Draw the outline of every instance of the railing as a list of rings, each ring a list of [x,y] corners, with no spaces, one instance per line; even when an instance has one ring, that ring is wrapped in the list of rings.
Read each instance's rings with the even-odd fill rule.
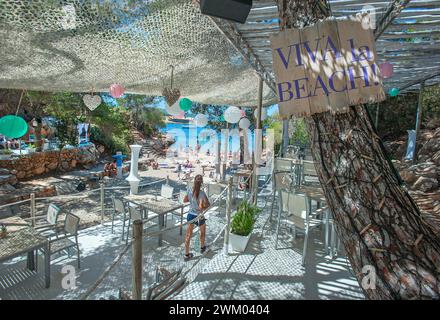
[[[229,245],[229,235],[232,207],[232,177],[229,178],[228,185],[216,197],[211,203],[209,207],[196,217],[194,219],[177,224],[170,227],[150,232],[139,232],[139,229],[143,231],[143,223],[149,220],[145,220],[139,224],[140,220],[133,221],[133,237],[121,253],[116,257],[112,263],[101,275],[98,279],[87,291],[81,298],[81,300],[87,299],[102,282],[105,278],[113,269],[131,246],[133,250],[132,260],[133,276],[132,290],[132,297],[135,299],[141,299],[143,295],[139,291],[142,286],[142,239],[146,237],[152,237],[159,236],[166,232],[173,230],[198,221],[203,218],[205,214],[213,208],[223,197],[227,192],[226,215],[227,223],[217,234],[211,244],[212,245],[217,243],[222,233],[224,232],[225,236],[223,247],[226,253]],[[196,262],[187,270],[181,274],[181,278],[185,278],[193,269],[196,265],[206,253],[198,257]],[[197,236],[197,232],[193,232],[192,237]],[[168,292],[169,295],[174,295],[174,292]]]
[[[139,297],[139,292],[141,277],[139,277],[139,264],[143,260],[138,258],[140,248],[142,248],[142,238],[147,237],[153,237],[158,236],[164,233],[198,221],[203,218],[206,213],[210,210],[226,195],[226,225],[220,230],[210,245],[216,244],[224,232],[223,252],[228,253],[229,241],[229,234],[231,221],[232,207],[233,178],[229,177],[227,186],[217,195],[208,208],[192,220],[177,224],[170,227],[150,232],[143,232],[141,238],[136,234],[133,238],[105,271],[101,275],[98,279],[86,292],[81,299],[87,299],[116,265],[124,255],[132,244],[137,243],[134,247],[136,252],[133,252],[133,268],[135,268],[137,276],[132,279],[137,281],[133,285],[134,293],[133,297]],[[33,227],[35,224],[36,217],[43,217],[45,214],[37,214],[37,202],[66,199],[70,199],[83,198],[89,194],[99,193],[100,200],[101,222],[103,224],[105,213],[105,191],[129,190],[131,186],[105,187],[104,183],[101,183],[99,188],[85,191],[78,194],[70,195],[60,195],[48,197],[36,197],[35,193],[31,193],[29,199],[18,201],[0,206],[1,210],[13,206],[29,203],[30,213],[30,217],[24,220],[31,220]],[[139,188],[144,188],[158,184],[168,179],[161,179],[153,182],[140,185]],[[191,268],[182,273],[182,278],[188,275],[205,254],[199,256],[197,262],[193,264]],[[253,175],[252,174],[245,180],[246,184]],[[197,236],[197,232],[194,232],[192,237]],[[251,189],[250,196],[255,191]],[[246,192],[244,197],[246,198]]]
[[[70,195],[58,195],[47,197],[39,197],[37,198],[35,193],[30,193],[29,198],[23,200],[17,201],[2,205],[0,205],[0,210],[26,203],[30,203],[29,207],[30,211],[30,217],[24,220],[31,220],[34,227],[35,221],[35,217],[40,216],[44,216],[44,214],[37,214],[37,201],[46,201],[67,199],[84,198],[86,195],[99,192],[100,198],[101,222],[103,224],[105,213],[105,191],[120,190],[129,190],[130,186],[109,187],[105,187],[104,183],[101,183],[99,188],[94,189],[80,192],[81,193]],[[139,187],[140,188],[148,187],[166,181],[166,179],[159,179],[159,180],[144,184],[140,184]]]

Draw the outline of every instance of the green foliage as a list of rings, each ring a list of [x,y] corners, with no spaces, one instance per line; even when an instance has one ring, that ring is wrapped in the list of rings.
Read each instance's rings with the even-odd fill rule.
[[[415,129],[418,100],[418,92],[407,92],[399,94],[397,97],[389,97],[384,101],[379,104],[378,132],[381,137],[388,139],[393,139],[406,134],[406,130]],[[423,107],[422,120],[422,128],[426,128],[426,124],[433,119],[440,119],[440,85],[425,87],[422,103]],[[377,103],[367,105],[367,108],[374,123],[376,117]]]
[[[307,129],[305,122],[303,118],[298,118],[297,120],[296,118],[295,129],[290,139],[290,144],[297,144],[306,145],[309,141],[309,137]]]
[[[242,201],[239,205],[236,213],[233,217],[231,223],[231,232],[237,235],[248,236],[252,231],[257,215],[261,210],[247,201]]]
[[[279,148],[281,147],[282,141],[282,133],[283,125],[282,120],[278,113],[272,116],[268,116],[263,122],[263,127],[267,127],[267,129],[271,129],[274,130],[274,142],[275,154],[278,154]]]

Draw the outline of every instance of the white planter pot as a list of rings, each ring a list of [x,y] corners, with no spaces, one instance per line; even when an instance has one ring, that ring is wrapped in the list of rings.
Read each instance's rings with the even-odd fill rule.
[[[244,252],[247,246],[252,233],[251,233],[247,236],[235,235],[237,234],[230,233],[229,238],[229,243],[233,251],[242,252]]]

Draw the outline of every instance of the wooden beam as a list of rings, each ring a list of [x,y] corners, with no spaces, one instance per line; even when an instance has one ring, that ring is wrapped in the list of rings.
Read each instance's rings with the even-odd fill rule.
[[[270,89],[275,93],[275,81],[271,74],[264,66],[254,52],[252,48],[244,38],[232,22],[214,17],[208,16],[209,18],[218,29],[236,49],[249,63],[263,80]]]
[[[391,23],[400,13],[406,6],[411,0],[393,0],[388,6],[386,9],[384,14],[377,19],[378,23],[377,27],[374,32],[374,35],[376,40],[382,35],[385,30]]]
[[[439,70],[434,73],[419,79],[414,80],[399,88],[399,91],[402,91],[420,83],[423,83],[432,78],[440,76],[440,70]]]

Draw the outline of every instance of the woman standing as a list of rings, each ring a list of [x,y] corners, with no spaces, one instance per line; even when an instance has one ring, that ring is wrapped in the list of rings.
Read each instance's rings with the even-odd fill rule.
[[[202,175],[197,175],[194,179],[194,183],[193,187],[184,198],[184,202],[190,202],[190,208],[187,217],[187,221],[193,220],[198,216],[206,209],[210,206],[209,200],[204,192],[201,188],[203,181]],[[199,218],[201,219],[197,219],[188,225],[186,233],[185,242],[185,261],[190,260],[194,255],[188,251],[190,251],[190,242],[193,230],[195,225],[199,226],[200,230],[200,243],[201,247],[200,251],[202,255],[206,251],[207,247],[205,244],[206,226],[206,221],[204,217]]]

